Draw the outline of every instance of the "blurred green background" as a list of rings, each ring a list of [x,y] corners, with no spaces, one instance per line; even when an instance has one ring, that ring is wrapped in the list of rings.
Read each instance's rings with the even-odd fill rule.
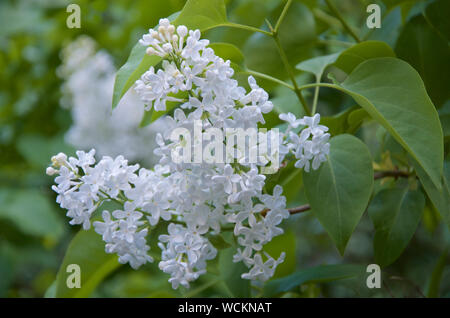
[[[96,41],[97,46],[110,54],[117,68],[124,64],[132,47],[144,32],[158,23],[159,19],[180,10],[185,2],[181,0],[106,1],[1,0],[0,8],[0,297],[42,297],[54,281],[68,244],[79,228],[69,226],[63,211],[55,202],[56,194],[51,190],[52,178],[44,175],[51,156],[59,152],[73,153],[72,146],[65,142],[64,135],[72,125],[71,112],[60,105],[64,80],[56,74],[61,62],[61,50],[81,35],[87,35]],[[397,55],[417,69],[423,78],[429,94],[440,113],[446,137],[446,153],[448,153],[448,120],[450,115],[449,92],[450,72],[448,51],[449,19],[437,5],[448,8],[448,0],[434,1],[409,1],[393,0],[377,1],[341,0],[335,2],[343,16],[362,38],[384,41],[394,49]],[[350,279],[324,284],[307,284],[284,296],[369,297],[420,297],[425,295],[434,272],[441,271],[440,296],[450,297],[450,265],[444,255],[444,266],[436,266],[450,239],[450,233],[429,203],[418,230],[402,256],[383,272],[384,286],[378,290],[367,289],[363,278]],[[369,264],[373,262],[373,226],[366,212],[357,228],[342,259],[323,228],[313,216],[305,212],[285,222],[286,234],[273,240],[270,247],[275,250],[285,248],[290,256],[277,272],[276,278],[298,269],[322,264],[345,263]],[[292,66],[306,59],[348,47],[352,40],[344,31],[339,21],[321,0],[295,1],[279,34]],[[153,264],[136,271],[121,265],[93,292],[96,297],[140,297],[213,296],[222,294],[219,286],[208,286],[208,275],[204,276],[188,290],[172,291],[165,275]],[[219,28],[207,32],[205,36],[213,42],[229,42],[242,49],[248,68],[284,79],[288,79],[272,40],[243,30]],[[261,27],[266,18],[274,24],[283,7],[283,0],[228,0],[227,13],[230,21]],[[357,133],[369,146],[376,161],[382,166],[401,165],[402,154],[382,128],[367,120]],[[320,113],[325,116],[338,113],[353,105],[353,101],[334,91],[322,89],[319,105]],[[275,105],[284,111],[292,111],[298,115],[301,109],[293,93],[272,83],[261,81],[263,87],[268,90]],[[378,3],[382,8],[382,29],[369,30],[365,25],[368,3]],[[81,29],[69,29],[66,25],[68,3],[78,3],[81,8]],[[305,203],[303,192],[294,182],[283,187],[294,194],[289,206]],[[298,72],[299,84],[312,81],[308,75]]]

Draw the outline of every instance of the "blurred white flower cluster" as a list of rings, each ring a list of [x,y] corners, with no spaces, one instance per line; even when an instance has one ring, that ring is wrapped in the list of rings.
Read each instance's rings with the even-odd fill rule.
[[[92,214],[104,201],[113,200],[123,205],[123,210],[103,211],[103,222],[93,222],[95,230],[104,237],[107,253],[118,253],[120,263],[129,263],[134,269],[153,259],[148,254],[149,247],[145,238],[161,220],[168,221],[168,234],[159,236],[159,246],[162,251],[159,268],[170,275],[169,281],[175,289],[180,285],[188,287],[190,283],[206,272],[207,261],[215,258],[218,252],[209,240],[213,236],[231,230],[237,239],[238,247],[233,262],[242,261],[250,270],[241,277],[252,280],[265,281],[272,277],[277,266],[284,260],[285,254],[271,256],[264,251],[264,245],[284,232],[278,225],[289,216],[281,185],[275,186],[271,195],[263,191],[267,177],[261,172],[271,158],[260,159],[254,164],[245,160],[248,154],[236,148],[233,154],[234,162],[174,162],[171,156],[172,150],[180,147],[186,140],[170,138],[170,132],[179,127],[194,133],[196,122],[201,122],[202,131],[212,127],[223,131],[228,128],[257,129],[259,123],[264,123],[263,114],[270,112],[273,106],[266,91],[258,86],[253,76],[248,78],[250,92],[240,86],[232,77],[234,73],[229,62],[215,55],[207,40],[200,38],[200,30],[189,31],[183,26],[174,27],[167,19],[161,19],[157,30],[150,30],[140,42],[147,47],[147,54],[160,56],[163,60],[161,69],[150,68],[136,83],[135,89],[148,109],[167,110],[167,102],[174,101],[181,104],[166,121],[167,130],[156,137],[157,147],[154,152],[160,157],[159,163],[152,169],[139,168],[137,164],[131,167],[123,157],[104,157],[96,164],[93,150],[88,153],[79,150],[75,158],[60,154],[52,158],[52,165],[46,172],[51,175],[57,174],[53,188],[58,194],[57,201],[72,219],[70,224],[83,224],[84,229],[89,228]],[[272,140],[278,138],[277,160],[282,160],[292,150],[305,169],[309,169],[309,160],[313,160],[312,167],[317,169],[327,152],[326,127],[318,125],[319,117],[298,119],[286,114],[291,126],[306,125],[300,136],[258,132],[259,138]],[[200,143],[207,144],[208,140],[195,140]]]
[[[106,51],[96,51],[96,42],[88,36],[81,36],[64,48],[61,55],[63,63],[58,69],[58,73],[65,81],[62,87],[63,95],[61,101],[62,106],[71,109],[73,124],[65,136],[68,143],[79,149],[89,150],[94,147],[99,155],[115,156],[122,154],[132,161],[138,161],[153,165],[157,159],[153,154],[154,143],[156,131],[163,129],[164,125],[160,122],[156,122],[149,126],[140,129],[139,124],[144,112],[144,107],[135,92],[130,90],[122,99],[118,106],[113,111],[111,106],[112,101],[114,81],[116,70],[111,57]]]

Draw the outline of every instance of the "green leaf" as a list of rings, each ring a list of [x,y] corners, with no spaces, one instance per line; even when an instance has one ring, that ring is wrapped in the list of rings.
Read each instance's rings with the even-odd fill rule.
[[[402,16],[402,10],[399,6],[386,13],[382,18],[382,27],[377,29],[371,29],[368,36],[367,40],[374,40],[381,41],[385,42],[392,47],[394,47],[398,37],[400,30],[403,25]]]
[[[44,298],[55,298],[56,296],[56,280],[52,282],[52,283],[47,289],[44,295]]]
[[[218,25],[226,23],[226,12],[223,0],[189,0],[179,14],[172,15],[169,19],[175,25],[184,25],[191,29],[199,29],[202,31]],[[133,48],[127,61],[117,72],[114,86],[112,107],[115,108],[124,94],[140,77],[143,73],[160,62],[161,58],[157,56],[149,56],[145,54],[146,48],[140,44],[138,42]]]
[[[340,52],[329,55],[326,55],[312,58],[304,61],[296,65],[297,69],[301,70],[314,74],[317,79],[320,79],[327,66],[328,66],[334,63],[339,56]]]
[[[264,116],[265,118],[273,113],[274,117],[275,117],[274,121],[275,125],[282,123],[284,122],[279,119],[279,114],[290,112],[299,117],[303,116],[303,109],[298,104],[298,100],[296,94],[290,89],[284,86],[280,85],[274,89],[274,94],[275,96],[271,98],[274,106],[273,111],[269,113]],[[270,128],[274,126],[268,126]]]
[[[300,200],[300,193],[303,186],[301,169],[295,168],[293,160],[288,166],[280,170],[280,175],[279,179],[282,180],[278,182],[283,188],[283,194],[286,198],[286,202],[288,206],[293,206],[301,204]]]
[[[186,4],[180,13],[178,17],[174,22],[174,24],[179,25],[186,25],[190,29],[195,29],[206,30],[220,24],[225,24],[227,21],[226,10],[225,5],[223,0],[188,0]]]
[[[88,297],[97,286],[100,283],[111,273],[121,265],[118,261],[116,254],[105,254],[105,243],[100,235],[95,232],[93,228],[87,231],[81,230],[77,233],[71,242],[67,250],[61,266],[57,275],[56,286],[56,297],[61,298],[71,298]],[[71,273],[66,273],[67,267],[69,264],[76,264],[80,266],[81,274],[81,288],[68,288],[66,283],[68,278]]]
[[[212,43],[208,46],[213,49],[216,55],[222,58],[226,61],[226,60],[230,60],[231,64],[231,66],[236,70],[234,71],[239,71],[242,69],[240,68],[244,66],[244,56],[240,50],[235,46],[231,44],[227,43],[215,42],[217,43]]]
[[[335,63],[333,65],[344,71],[345,73],[350,74],[357,66],[363,62],[374,58],[387,57],[395,57],[395,54],[391,47],[385,43],[380,41],[366,41],[357,44],[341,52]]]
[[[149,111],[144,111],[144,113],[142,117],[141,121],[139,125],[140,128],[144,127],[148,125],[154,121],[152,117],[153,117],[154,110],[153,106]]]
[[[220,252],[219,259],[219,271],[224,284],[231,297],[250,297],[250,281],[245,279],[241,279],[241,275],[249,270],[242,262],[234,263],[233,260],[233,256],[236,252],[235,248],[228,248]]]
[[[427,94],[420,76],[412,67],[402,60],[391,58],[375,58],[360,64],[347,78],[341,85],[336,87],[351,95],[356,102],[368,112],[371,117],[380,123],[420,164],[438,188],[443,169],[443,134],[436,109]]]
[[[356,132],[363,122],[363,121],[369,117],[368,113],[363,109],[359,108],[351,112],[348,116],[347,121],[348,127],[346,128],[346,132],[353,134]]]
[[[439,297],[439,291],[443,274],[445,266],[447,265],[446,259],[447,259],[448,252],[448,248],[446,248],[441,255],[438,260],[433,270],[427,290],[427,297],[431,298],[435,298]]]
[[[366,208],[372,191],[373,183],[373,173],[371,157],[367,148],[357,137],[346,134],[333,137],[330,141],[330,154],[327,161],[323,163],[319,169],[311,172],[303,172],[305,191],[313,212],[332,238],[340,253],[343,254],[347,243],[350,237]]]
[[[444,165],[444,175],[441,180],[439,188],[434,184],[430,178],[423,169],[416,161],[412,160],[413,165],[421,183],[425,191],[433,205],[442,217],[442,218],[447,225],[450,230],[450,162],[445,160]]]
[[[374,246],[374,254],[376,263],[383,267],[390,265],[398,258],[406,247],[415,232],[423,213],[425,205],[425,199],[421,191],[417,190],[412,191],[408,189],[408,183],[402,188],[385,189],[376,194],[368,209],[368,212],[374,224],[375,229]]]
[[[114,86],[112,103],[112,107],[115,108],[118,104],[123,95],[127,92],[130,87],[139,79],[141,75],[145,72],[152,66],[158,64],[161,60],[161,58],[155,55],[151,56],[145,54],[146,48],[139,43],[137,43],[133,48],[127,61],[118,71],[116,75]]]
[[[432,100],[437,107],[439,107],[450,98],[450,91],[448,85],[450,81],[450,49],[447,40],[441,37],[422,15],[419,15],[410,20],[404,27],[400,35],[395,48],[398,57],[406,61],[416,69],[422,78]]]
[[[58,217],[57,212],[48,198],[37,190],[22,190],[0,189],[0,219],[5,219],[11,222],[24,233],[28,235],[49,238],[53,240],[59,239],[63,233],[64,228],[62,218]]]
[[[285,259],[282,263],[277,266],[276,270],[272,279],[283,277],[290,274],[295,270],[296,266],[296,236],[292,231],[288,231],[281,235],[274,237],[270,242],[265,245],[263,249],[271,256],[276,259],[280,256],[283,251],[286,254]]]
[[[213,236],[209,236],[208,239],[213,246],[217,249],[219,250],[229,248],[231,245],[227,242],[225,240],[222,235],[211,235]]]
[[[349,108],[342,112],[336,115],[329,117],[321,117],[321,123],[329,128],[329,133],[333,136],[346,133],[353,134],[355,133],[362,123],[368,116],[367,112],[359,107],[355,106]]]
[[[365,272],[365,267],[360,265],[348,264],[338,264],[336,265],[323,265],[298,271],[286,277],[270,281],[264,286],[263,293],[263,297],[273,297],[281,293],[286,292],[298,287],[303,284],[313,282],[326,282],[349,278],[361,275]]]

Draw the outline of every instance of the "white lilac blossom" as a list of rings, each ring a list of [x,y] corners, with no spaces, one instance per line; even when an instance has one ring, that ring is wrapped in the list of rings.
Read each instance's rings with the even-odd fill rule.
[[[61,101],[62,106],[70,109],[72,117],[72,125],[65,136],[68,143],[79,149],[88,150],[95,147],[98,155],[116,156],[122,154],[132,161],[139,161],[150,165],[155,163],[158,158],[153,155],[154,141],[156,131],[161,131],[164,127],[163,122],[156,122],[149,126],[139,129],[139,123],[144,113],[144,106],[135,92],[131,90],[124,96],[116,108],[112,112],[111,107],[115,74],[116,70],[111,57],[105,50],[96,51],[96,42],[88,36],[81,36],[64,48],[61,55],[63,63],[58,69],[58,73],[64,80],[62,91],[63,95]]]
[[[320,167],[321,163],[327,160],[330,148],[329,142],[330,134],[325,132],[329,131],[327,126],[319,125],[321,115],[317,114],[311,117],[306,116],[302,119],[298,119],[291,113],[286,114],[280,114],[279,118],[287,122],[288,126],[286,137],[285,144],[294,154],[297,160],[294,167],[303,168],[306,172],[310,171],[311,166],[313,170],[317,170]],[[305,126],[298,135],[291,131],[292,128],[296,128],[299,126]]]
[[[158,236],[161,253],[160,269],[171,276],[169,281],[175,289],[179,286],[189,287],[190,283],[206,272],[207,261],[216,257],[217,251],[208,239],[231,227],[239,245],[233,258],[234,262],[243,262],[250,270],[241,276],[245,279],[265,281],[272,277],[278,264],[282,263],[286,254],[268,255],[263,246],[282,233],[281,222],[289,216],[282,187],[277,184],[271,194],[263,192],[266,176],[261,172],[272,158],[266,154],[259,154],[257,163],[246,161],[248,154],[237,146],[230,156],[233,162],[173,162],[171,152],[180,148],[184,140],[170,138],[170,132],[179,127],[193,133],[195,124],[200,121],[202,131],[213,126],[223,132],[228,128],[257,128],[259,123],[264,123],[263,114],[270,112],[273,106],[267,93],[258,85],[253,77],[248,77],[249,93],[232,78],[234,72],[229,62],[215,55],[207,40],[201,39],[199,30],[189,31],[183,26],[174,27],[167,19],[161,19],[157,30],[150,30],[139,42],[147,47],[147,54],[160,56],[163,60],[161,69],[150,68],[136,83],[135,88],[147,109],[166,110],[168,101],[176,101],[181,104],[167,120],[167,130],[157,135],[155,154],[160,157],[160,162],[151,169],[130,165],[121,155],[114,159],[106,156],[95,163],[93,150],[88,153],[79,151],[76,158],[60,154],[52,158],[53,165],[46,171],[51,175],[57,175],[53,189],[58,193],[57,201],[72,219],[70,224],[82,224],[85,229],[90,227],[92,214],[106,201],[116,201],[124,207],[115,211],[102,211],[103,221],[93,222],[95,229],[104,238],[107,253],[118,253],[120,263],[129,263],[134,269],[151,260],[146,237],[161,220],[168,222],[168,234]],[[298,158],[296,166],[309,170],[311,159],[313,169],[317,169],[329,151],[327,128],[319,124],[319,115],[297,119],[290,113],[279,117],[289,122],[288,132],[278,135],[271,131],[258,133],[258,144],[265,138],[269,140],[268,148],[274,148],[279,141],[278,149],[274,149],[282,162],[290,151]],[[301,125],[306,127],[297,136],[290,130]],[[207,147],[209,140],[197,140]]]

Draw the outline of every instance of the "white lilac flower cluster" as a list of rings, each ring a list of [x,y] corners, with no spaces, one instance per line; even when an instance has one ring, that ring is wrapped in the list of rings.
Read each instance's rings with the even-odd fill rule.
[[[280,114],[278,117],[288,123],[288,127],[285,133],[284,143],[294,154],[296,159],[298,159],[295,164],[295,168],[302,168],[309,173],[311,165],[313,170],[317,170],[320,166],[322,162],[326,161],[330,149],[328,127],[319,124],[320,120],[320,115],[316,114],[312,117],[305,117],[301,119],[297,119],[294,114],[290,113],[285,114]],[[299,135],[293,132],[292,129],[295,129],[300,126],[306,126],[302,130]]]
[[[58,69],[59,76],[63,78],[61,106],[71,110],[72,125],[65,136],[68,143],[79,149],[88,150],[95,147],[98,155],[116,156],[121,154],[131,161],[139,161],[150,165],[156,163],[158,158],[153,155],[154,142],[156,131],[161,131],[164,127],[163,122],[156,122],[149,126],[139,129],[139,123],[144,113],[144,106],[135,92],[131,90],[125,95],[115,109],[111,112],[111,105],[116,69],[110,55],[104,50],[97,51],[95,41],[90,37],[83,35],[67,45],[61,52],[62,64]]]
[[[201,121],[203,130],[212,127],[222,130],[229,128],[257,128],[259,123],[264,123],[263,114],[270,112],[273,106],[264,90],[257,85],[253,77],[248,78],[250,89],[248,93],[232,77],[234,73],[229,62],[215,55],[207,40],[200,39],[200,31],[189,31],[183,26],[174,27],[167,19],[161,19],[157,30],[150,30],[140,42],[147,47],[147,54],[158,55],[163,59],[162,68],[156,71],[153,67],[136,82],[135,88],[148,109],[165,110],[167,101],[176,101],[181,104],[167,120],[167,130],[156,137],[157,147],[154,152],[161,160],[152,170],[128,165],[122,156],[115,158],[105,157],[95,164],[94,152],[77,152],[78,158],[67,158],[63,153],[52,158],[53,166],[47,169],[47,174],[58,174],[53,188],[58,194],[57,202],[67,210],[72,224],[83,224],[83,228],[89,228],[92,214],[104,201],[113,200],[123,205],[123,210],[103,211],[103,222],[97,221],[93,223],[96,231],[104,237],[107,253],[118,253],[120,263],[129,263],[134,268],[153,260],[148,254],[149,247],[145,238],[161,220],[168,222],[168,234],[158,236],[161,252],[160,270],[171,275],[169,281],[175,289],[181,285],[186,287],[206,271],[206,261],[216,258],[217,251],[210,241],[211,236],[218,235],[226,228],[232,230],[239,246],[233,259],[234,263],[241,261],[250,269],[241,278],[264,281],[273,276],[276,268],[284,259],[284,253],[274,258],[264,251],[264,245],[283,232],[279,225],[289,214],[281,185],[274,186],[273,194],[263,193],[266,177],[260,170],[268,164],[268,160],[258,159],[257,163],[247,163],[245,150],[233,152],[233,162],[224,163],[214,162],[210,163],[174,162],[170,154],[185,141],[169,139],[169,132],[181,127],[192,132],[196,122]],[[310,159],[315,170],[328,152],[326,127],[318,125],[319,117],[297,119],[290,114],[281,117],[288,121],[291,128],[306,125],[300,137],[288,131],[287,135],[275,135],[269,132],[258,134],[270,139],[279,138],[279,161],[292,151],[299,160],[298,166],[309,168]],[[205,140],[196,141],[205,144]]]

